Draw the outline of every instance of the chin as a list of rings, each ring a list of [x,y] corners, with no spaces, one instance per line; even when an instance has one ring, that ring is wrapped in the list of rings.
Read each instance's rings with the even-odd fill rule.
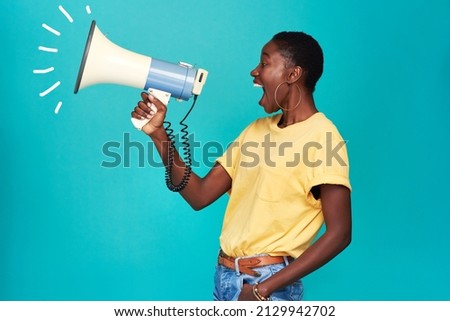
[[[257,103],[264,109],[265,112],[269,114],[273,112],[273,108],[272,107],[266,100],[262,99]]]
[[[260,102],[259,104],[264,110],[267,114],[271,114],[278,111],[279,109],[279,108],[275,106],[269,105],[266,103],[262,103]]]
[[[278,111],[279,110],[269,107],[264,107],[264,111],[268,114],[272,114]]]

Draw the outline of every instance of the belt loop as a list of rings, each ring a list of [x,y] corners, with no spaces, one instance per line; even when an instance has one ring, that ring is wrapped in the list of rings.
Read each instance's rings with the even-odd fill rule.
[[[288,256],[283,256],[284,262],[285,262],[285,266],[288,266],[289,265],[289,261],[287,257]]]
[[[237,257],[235,260],[235,265],[236,275],[239,276],[240,276],[241,272],[240,274],[239,263],[239,261],[241,257]]]

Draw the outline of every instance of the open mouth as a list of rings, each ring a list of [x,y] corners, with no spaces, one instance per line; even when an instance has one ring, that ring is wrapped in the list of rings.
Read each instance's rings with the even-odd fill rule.
[[[255,82],[254,82],[253,86],[257,88],[261,88],[263,90],[263,94],[259,102],[259,105],[263,106],[265,95],[265,90],[264,86],[261,85]]]

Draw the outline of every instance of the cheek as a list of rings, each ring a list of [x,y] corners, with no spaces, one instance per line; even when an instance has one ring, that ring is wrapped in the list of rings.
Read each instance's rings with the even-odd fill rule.
[[[280,70],[268,70],[263,74],[261,74],[261,79],[264,83],[265,87],[274,89],[275,87],[284,81],[284,75],[282,71]]]

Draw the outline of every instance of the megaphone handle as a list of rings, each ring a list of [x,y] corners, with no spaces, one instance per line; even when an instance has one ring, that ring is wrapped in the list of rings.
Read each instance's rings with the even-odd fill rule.
[[[171,95],[170,93],[155,89],[149,88],[148,90],[149,94],[153,96],[159,100],[165,105],[167,106],[169,102]],[[133,125],[136,129],[140,130],[151,120],[149,119],[144,119],[142,120],[131,117],[131,121]],[[154,106],[151,107],[155,108]]]

